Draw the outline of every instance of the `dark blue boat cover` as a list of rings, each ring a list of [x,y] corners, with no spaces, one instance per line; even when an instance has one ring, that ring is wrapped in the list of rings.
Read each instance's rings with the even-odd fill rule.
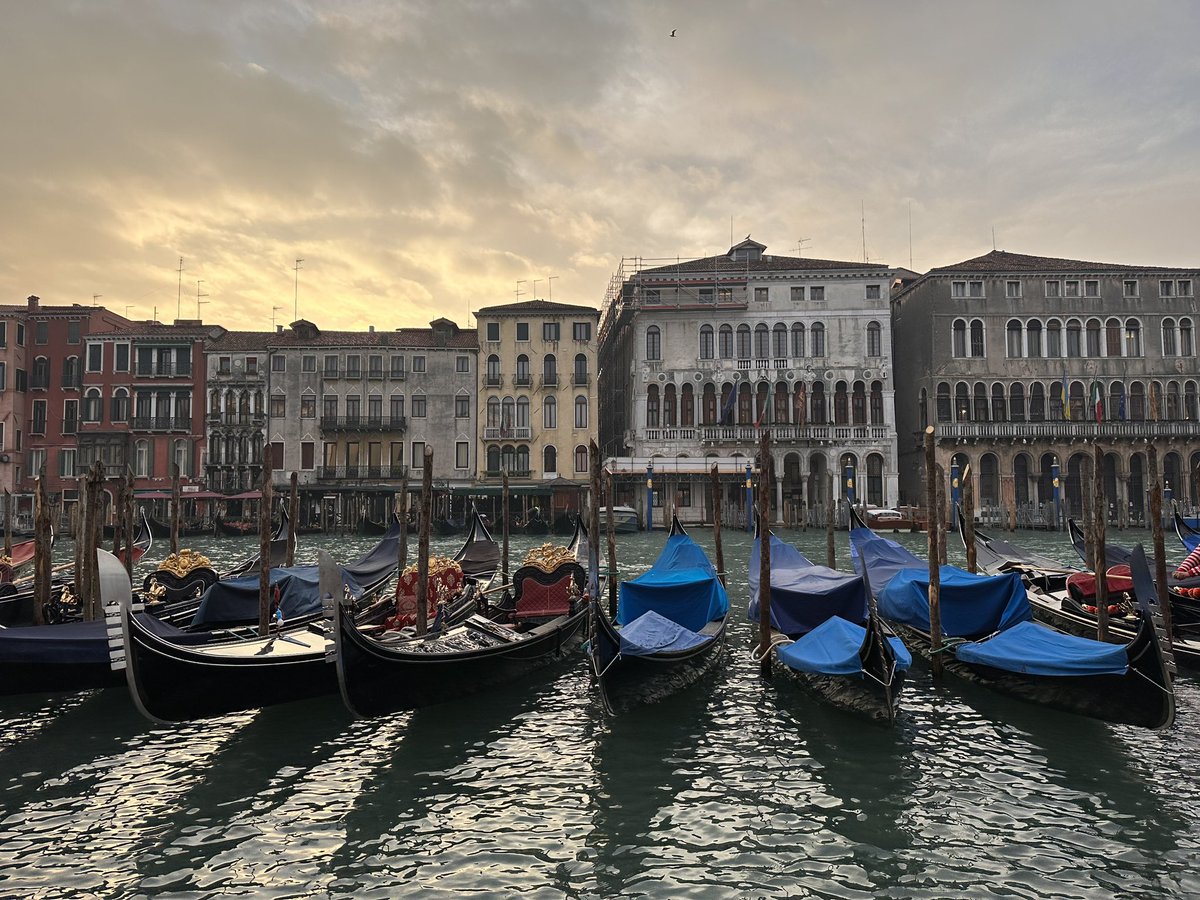
[[[1026,591],[1019,575],[1015,572],[996,576],[974,575],[954,566],[941,566],[939,570],[941,579],[940,602],[942,634],[947,637],[976,638],[1007,629],[1033,617]],[[878,613],[886,619],[907,624],[924,631],[930,629],[928,592],[929,580],[927,569],[908,568],[896,573],[878,593]],[[874,581],[874,570],[869,573]]]
[[[906,569],[928,569],[928,563],[915,555],[896,542],[878,535],[868,528],[854,528],[850,533],[851,557],[857,571],[862,572],[865,563],[873,591],[878,595],[896,573]]]
[[[191,623],[190,628],[210,627],[222,623],[257,621],[259,613],[259,574],[217,582],[207,590]],[[269,581],[273,593],[277,587],[280,593],[280,607],[286,620],[318,613],[321,609],[318,567],[314,565],[271,568]],[[346,569],[341,569],[343,583],[357,599],[363,590]]]
[[[708,622],[722,617],[728,612],[728,601],[725,589],[703,550],[687,534],[672,534],[651,569],[636,578],[620,583],[617,623],[623,626],[631,623],[645,613],[652,610],[691,631],[700,632]]]
[[[808,673],[830,675],[861,675],[860,649],[867,632],[865,627],[834,616],[791,644],[778,651],[778,656],[784,664],[795,670]],[[894,652],[897,670],[906,671],[912,664],[912,656],[899,637],[889,637],[888,641]]]
[[[868,617],[868,601],[862,576],[837,572],[822,566],[816,566],[795,548],[772,535],[770,539],[771,559],[771,624],[777,630],[795,639],[811,631],[834,615],[855,623],[864,623]],[[751,596],[747,619],[757,622],[759,617],[760,545],[757,538],[753,544],[748,575]]]
[[[1186,549],[1189,553],[1195,551],[1198,546],[1200,546],[1200,534],[1192,534],[1182,533],[1180,538]]]
[[[1032,622],[1022,622],[985,642],[962,644],[955,648],[956,657],[963,662],[981,664],[1012,672],[1044,676],[1124,675],[1129,667],[1126,646],[1061,633]]]
[[[644,656],[658,653],[687,650],[715,639],[715,635],[703,635],[685,628],[653,611],[648,611],[620,630],[620,654],[630,656]]]
[[[17,628],[0,629],[0,663],[34,663],[55,665],[78,664],[108,664],[109,650],[105,619],[89,621]],[[168,638],[184,633],[177,628],[148,615],[139,614],[138,619],[155,633]]]

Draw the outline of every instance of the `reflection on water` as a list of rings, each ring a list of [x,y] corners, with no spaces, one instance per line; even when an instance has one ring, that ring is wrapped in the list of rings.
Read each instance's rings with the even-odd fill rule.
[[[615,719],[598,711],[582,655],[523,682],[447,705],[374,721],[353,721],[335,696],[176,728],[141,721],[121,691],[0,698],[0,892],[7,896],[240,895],[395,897],[420,886],[424,896],[494,895],[666,897],[949,897],[991,893],[1027,897],[1186,896],[1200,893],[1194,862],[1200,846],[1200,682],[1179,681],[1179,724],[1161,735],[1051,713],[951,679],[935,685],[924,667],[912,672],[899,721],[890,731],[829,709],[785,676],[763,681],[747,652],[756,630],[745,620],[747,535],[725,532],[734,616],[725,663],[706,684]],[[626,576],[646,570],[664,541],[659,534],[621,536],[618,559]],[[257,550],[253,539],[196,540],[192,545],[224,566]],[[1071,562],[1065,536],[1032,533],[1016,540]],[[338,537],[322,542],[341,560],[351,560],[372,546],[372,538]],[[824,533],[784,533],[815,561],[824,561]],[[513,568],[526,549],[549,538],[514,538]],[[321,540],[301,537],[300,561],[310,561]],[[1118,543],[1150,540],[1144,531],[1110,535]],[[901,542],[923,554],[924,536],[901,535]],[[458,539],[437,538],[434,552],[453,553]],[[839,567],[849,568],[844,534],[839,536]],[[700,528],[695,538],[711,549],[711,533]]]

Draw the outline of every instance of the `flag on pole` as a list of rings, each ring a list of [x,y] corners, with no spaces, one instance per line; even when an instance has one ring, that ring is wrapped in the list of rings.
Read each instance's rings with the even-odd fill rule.
[[[1063,416],[1064,420],[1071,421],[1071,412],[1069,396],[1069,387],[1065,371],[1062,378],[1062,402]]]
[[[768,418],[768,412],[771,402],[771,398],[769,394],[765,394],[763,397],[762,407],[756,422],[756,427],[761,428],[763,424],[764,420]]]
[[[737,401],[737,395],[738,393],[736,385],[732,385],[727,401],[725,403],[721,413],[720,421],[722,425],[732,424],[730,417]]]
[[[1119,419],[1122,421],[1126,421],[1126,398],[1123,392],[1119,395],[1118,408]]]
[[[1103,419],[1103,393],[1101,385],[1098,381],[1093,381],[1091,390],[1092,398],[1092,403],[1095,413],[1096,422],[1101,423]]]
[[[1157,422],[1159,418],[1159,396],[1158,383],[1152,381],[1150,387],[1150,397],[1149,406],[1150,420]]]

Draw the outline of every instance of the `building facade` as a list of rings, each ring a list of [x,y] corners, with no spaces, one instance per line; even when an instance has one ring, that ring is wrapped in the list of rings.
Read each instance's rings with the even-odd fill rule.
[[[1053,519],[1053,478],[1056,467],[1066,494],[1059,500],[1065,514],[1079,515],[1095,442],[1105,449],[1103,478],[1113,523],[1144,522],[1147,505],[1147,443],[1156,444],[1167,486],[1177,498],[1199,503],[1200,429],[1195,330],[1199,322],[1195,289],[1200,270],[1154,268],[1041,257],[995,251],[980,257],[931,271],[895,295],[892,303],[896,345],[903,350],[903,363],[896,371],[903,499],[920,504],[924,497],[923,430],[934,425],[938,461],[947,469],[970,466],[979,505],[990,519],[1009,526],[1047,525]]]
[[[205,341],[207,385],[206,428],[207,437],[204,470],[209,492],[231,496],[260,489],[263,448],[267,432],[267,373],[269,332],[225,332]]]
[[[478,394],[482,427],[476,432],[480,487],[496,487],[506,471],[514,491],[525,496],[541,498],[537,514],[556,518],[578,511],[578,488],[589,483],[588,445],[597,428],[597,332],[600,312],[596,308],[538,299],[486,307],[475,313],[480,347]]]
[[[825,514],[830,474],[839,485],[834,498],[845,496],[847,473],[856,481],[855,499],[877,507],[896,503],[898,488],[888,298],[899,272],[882,265],[766,255],[766,246],[748,238],[723,255],[655,266],[642,259],[624,260],[608,292],[600,333],[601,442],[606,457],[673,460],[677,478],[659,478],[656,502],[678,509],[682,518],[707,518],[707,493],[700,466],[678,464],[681,459],[712,459],[736,474],[738,458],[754,458],[763,428],[771,428],[778,517],[788,522]],[[728,477],[728,502],[740,509],[745,476]],[[643,491],[631,489],[626,501],[639,504]]]

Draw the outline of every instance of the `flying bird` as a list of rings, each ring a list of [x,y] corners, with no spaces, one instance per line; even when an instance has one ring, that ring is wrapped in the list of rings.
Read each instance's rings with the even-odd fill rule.
[[[673,38],[676,37],[676,33],[677,29],[673,29],[670,33],[669,37]]]

